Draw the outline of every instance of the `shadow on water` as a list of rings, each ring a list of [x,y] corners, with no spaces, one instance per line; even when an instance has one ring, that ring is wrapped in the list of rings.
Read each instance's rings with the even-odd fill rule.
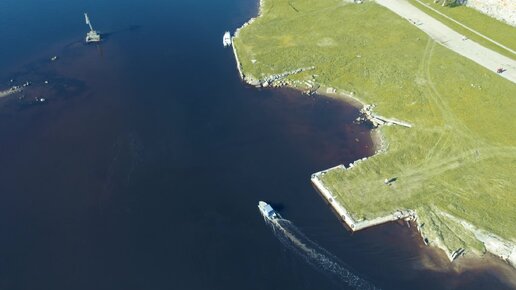
[[[42,60],[30,63],[17,72],[11,74],[9,82],[5,82],[4,86],[12,86],[14,85],[23,87],[22,91],[0,100],[0,108],[6,109],[23,110],[30,108],[35,105],[39,106],[47,104],[54,101],[58,98],[64,99],[84,94],[87,90],[87,85],[83,80],[63,75],[56,71],[51,60]]]
[[[114,31],[103,32],[102,31],[101,36],[104,41],[109,40],[113,37],[118,35],[119,34],[134,32],[141,29],[142,27],[142,25],[131,25],[129,27]]]
[[[80,79],[67,76],[56,69],[64,59],[69,61],[73,58],[81,57],[87,49],[94,48],[100,58],[104,57],[104,48],[105,42],[120,34],[129,33],[141,29],[142,25],[132,25],[126,28],[102,34],[103,39],[103,43],[99,44],[87,44],[82,40],[73,40],[64,44],[61,48],[54,49],[57,60],[45,59],[37,59],[26,64],[18,70],[9,74],[8,81],[3,82],[2,87],[9,87],[14,85],[21,86],[26,83],[31,84],[25,87],[22,92],[13,95],[12,97],[0,99],[0,107],[6,107],[15,108],[18,110],[24,110],[36,105],[38,106],[47,105],[49,101],[53,101],[57,97],[66,98],[81,95],[86,92],[87,87],[84,81]]]
[[[282,211],[286,209],[286,208],[285,204],[281,203],[270,203],[271,206],[278,211]]]

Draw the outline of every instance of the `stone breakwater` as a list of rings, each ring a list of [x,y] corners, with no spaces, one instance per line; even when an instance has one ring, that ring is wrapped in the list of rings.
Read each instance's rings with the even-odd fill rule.
[[[251,19],[244,23],[240,28],[236,29],[236,30],[233,37],[232,38],[232,45],[233,51],[237,66],[240,78],[249,84],[253,84],[252,80],[249,80],[248,78],[243,72],[240,60],[239,59],[236,46],[235,39],[238,38],[241,29],[247,26],[252,23],[257,19],[255,18],[251,18]],[[262,6],[261,0],[260,2],[260,7]],[[261,7],[260,10],[261,12]]]
[[[330,190],[326,188],[320,179],[320,177],[330,170],[340,168],[345,169],[344,165],[341,165],[319,172],[313,174],[311,178],[312,183],[329,203],[342,220],[345,222],[352,231],[357,231],[385,223],[399,220],[412,221],[417,221],[417,215],[415,211],[405,209],[396,211],[388,215],[368,220],[363,220],[359,221],[355,220],[344,206],[336,200],[336,197],[332,194]]]
[[[373,110],[375,106],[374,104],[372,105],[364,105],[362,109],[360,111],[362,115],[362,116],[357,119],[357,121],[361,121],[365,119],[371,122],[374,127],[378,127],[384,125],[390,126],[393,125],[397,125],[402,126],[408,128],[412,128],[413,125],[407,122],[390,118],[387,118],[373,113]]]
[[[244,73],[243,75],[241,64],[238,57],[236,49],[234,43],[234,38],[233,36],[232,41],[233,45],[232,46],[233,51],[236,62],[238,72],[241,79],[244,79]]]
[[[232,40],[232,44],[233,51],[237,65],[237,68],[239,72],[240,78],[248,83],[250,81],[246,81],[246,77],[243,72],[241,64],[238,56],[236,47],[234,39],[235,40],[238,36],[239,34],[241,29],[253,23],[256,19],[262,15],[263,1],[264,0],[260,0],[259,3],[259,7],[258,16],[256,17],[251,18],[247,21],[240,27],[236,29],[233,35]]]
[[[0,98],[8,96],[22,91],[23,90],[22,87],[18,86],[14,86],[6,90],[2,91],[0,91]]]
[[[507,23],[512,26],[516,27],[516,1],[512,0],[466,0],[466,6],[470,7],[479,11],[487,15],[499,20]]]
[[[335,195],[324,185],[320,178],[329,171],[334,170],[347,170],[352,168],[368,158],[364,158],[356,161],[347,168],[343,165],[339,165],[329,169],[312,174],[311,181],[321,195],[327,200],[329,204],[340,218],[349,228],[353,232],[390,222],[401,220],[408,221],[412,221],[416,223],[418,231],[422,238],[425,245],[429,245],[430,241],[423,233],[421,229],[422,227],[417,212],[410,209],[403,209],[397,210],[387,215],[367,220],[356,220],[344,206],[337,200]],[[475,237],[483,243],[487,251],[494,255],[498,256],[512,266],[516,268],[516,243],[505,240],[491,233],[477,228],[471,224],[463,220],[457,218],[447,213],[439,212],[442,216],[451,220],[461,225],[467,230],[473,233]],[[441,240],[431,241],[434,246],[443,250],[450,261],[453,261],[460,256],[465,254],[466,248],[451,249],[447,248]]]
[[[416,211],[409,209],[403,209],[397,210],[385,216],[379,217],[369,220],[362,220],[358,221],[354,219],[346,208],[341,204],[327,187],[323,183],[320,178],[324,174],[331,170],[340,169],[346,169],[344,165],[338,165],[338,166],[319,172],[312,174],[311,181],[323,197],[327,200],[329,204],[341,219],[353,232],[390,222],[401,220],[409,222],[412,221],[416,223],[418,231],[426,245],[430,244],[428,238],[424,236],[421,230],[421,225]],[[465,250],[461,248],[452,251],[438,241],[435,241],[434,245],[444,251],[450,261],[454,260],[465,252]]]

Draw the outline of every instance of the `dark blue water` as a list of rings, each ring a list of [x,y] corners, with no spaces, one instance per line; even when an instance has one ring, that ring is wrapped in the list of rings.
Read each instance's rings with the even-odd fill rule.
[[[127,1],[1,0],[0,5],[0,89],[31,80],[32,85],[21,94],[0,99],[0,289],[356,289],[312,265],[282,244],[265,224],[256,207],[259,200],[268,200],[304,234],[369,284],[385,289],[509,289],[501,274],[509,270],[501,265],[455,273],[428,270],[421,266],[424,260],[440,260],[440,256],[422,247],[418,235],[403,225],[393,224],[353,234],[347,232],[309,183],[310,173],[372,154],[368,126],[352,124],[358,112],[351,106],[320,96],[308,97],[291,90],[260,90],[243,85],[238,77],[231,50],[222,48],[222,35],[225,30],[233,30],[256,13],[256,0],[192,1]],[[88,11],[94,26],[106,34],[101,46],[85,46],[82,40],[87,29],[81,14]],[[55,63],[48,60],[53,55],[60,57]]]

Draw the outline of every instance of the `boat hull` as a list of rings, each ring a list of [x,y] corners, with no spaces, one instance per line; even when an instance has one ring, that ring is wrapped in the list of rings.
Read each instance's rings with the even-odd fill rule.
[[[230,46],[232,43],[231,36],[229,32],[225,32],[224,36],[223,37],[223,43],[224,47]]]

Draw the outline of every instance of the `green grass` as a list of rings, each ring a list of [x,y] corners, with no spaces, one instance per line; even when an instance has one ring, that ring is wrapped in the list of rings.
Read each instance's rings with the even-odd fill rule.
[[[260,79],[265,76],[303,67],[316,66],[315,70],[290,77],[290,81],[314,79],[319,84],[350,92],[365,102],[376,105],[375,112],[383,116],[395,118],[413,123],[414,128],[382,127],[381,132],[388,144],[387,151],[371,158],[350,170],[332,170],[322,180],[356,218],[373,218],[401,208],[415,209],[420,213],[421,221],[430,225],[424,231],[430,238],[441,239],[452,250],[461,245],[480,250],[478,242],[460,226],[440,216],[439,211],[446,212],[509,240],[516,240],[516,133],[516,85],[447,49],[437,44],[417,28],[381,6],[369,2],[361,5],[347,4],[341,0],[265,0],[263,4],[264,15],[240,31],[234,42],[244,73]],[[383,179],[398,176],[397,181],[391,186],[384,185]]]
[[[516,28],[488,16],[474,9],[464,6],[455,6],[453,7],[440,5],[428,0],[421,1],[449,17],[509,48],[516,52]],[[433,11],[424,5],[415,0],[407,0],[412,4],[431,16],[445,24],[451,28],[472,40],[499,53],[516,60],[516,55],[509,51],[483,38]]]

